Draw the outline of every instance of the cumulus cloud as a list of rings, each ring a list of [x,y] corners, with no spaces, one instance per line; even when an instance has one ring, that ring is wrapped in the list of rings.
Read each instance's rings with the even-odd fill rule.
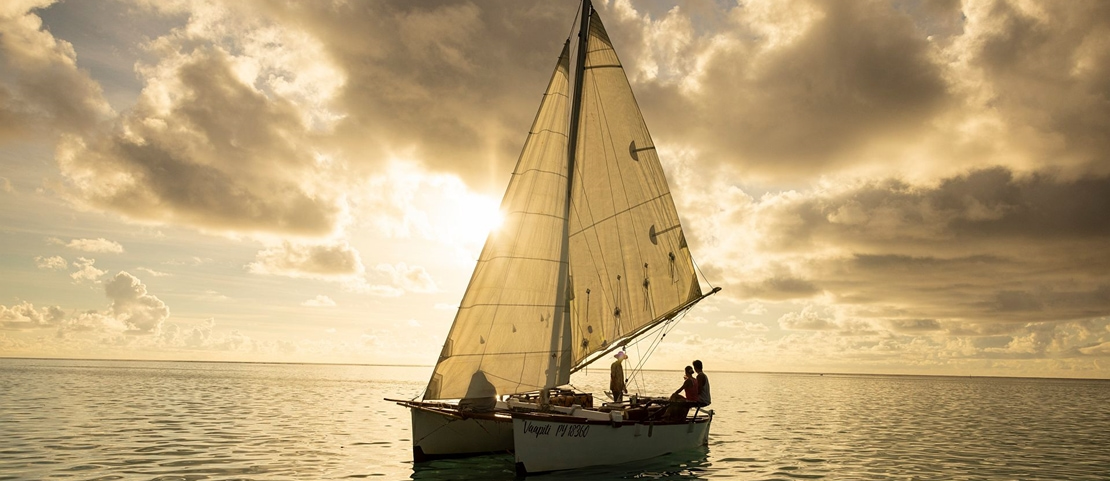
[[[96,253],[123,253],[124,249],[122,245],[117,242],[103,238],[91,239],[72,239],[68,243],[56,238],[51,238],[47,240],[52,244],[63,245],[68,248],[85,252]]]
[[[348,279],[360,276],[366,271],[358,252],[345,242],[325,244],[309,244],[293,243],[287,241],[259,252],[255,261],[247,266],[249,271],[256,274],[281,275],[291,277],[302,277],[322,279]]]
[[[58,161],[76,195],[87,203],[143,221],[182,224],[219,232],[291,234],[301,236],[324,236],[334,232],[345,218],[342,196],[332,189],[328,157],[316,136],[327,130],[329,96],[343,81],[342,73],[331,69],[316,40],[268,21],[265,16],[244,14],[237,4],[182,4],[191,6],[188,24],[152,41],[149,47],[158,60],[155,64],[138,66],[146,85],[135,106],[118,118],[114,130],[93,135],[67,137],[58,149]]]
[[[45,256],[36,256],[34,259],[36,265],[39,269],[54,270],[64,270],[68,268],[68,264],[66,260],[59,256],[43,257]]]
[[[170,313],[168,306],[156,296],[148,293],[145,285],[137,278],[125,272],[119,272],[115,277],[105,283],[105,294],[112,301],[108,308],[108,312],[112,317],[125,325],[128,333],[141,334],[157,334],[160,330],[163,322],[169,317]]]
[[[836,329],[838,326],[834,319],[823,316],[813,308],[808,306],[800,312],[790,312],[779,318],[778,323],[783,329],[792,330],[806,330],[823,331]]]
[[[769,328],[764,324],[756,322],[750,322],[737,319],[730,319],[732,320],[723,321],[716,323],[717,326],[736,329],[740,329],[749,332],[768,332]]]
[[[95,283],[99,282],[100,278],[108,272],[94,267],[95,259],[80,257],[71,264],[76,270],[69,275],[75,282],[80,283],[88,282],[89,283]]]
[[[325,244],[305,244],[284,242],[259,252],[255,261],[247,265],[248,272],[261,275],[276,275],[297,278],[305,278],[337,282],[346,289],[386,297],[395,297],[407,292],[426,293],[439,290],[429,273],[422,266],[410,266],[405,263],[392,264],[382,263],[367,271],[357,250],[344,242]]]
[[[50,306],[36,309],[33,304],[24,301],[10,307],[0,305],[0,325],[5,329],[12,329],[17,330],[48,327],[56,325],[65,318],[65,313],[57,306]]]
[[[127,325],[114,317],[94,310],[90,310],[77,313],[64,319],[58,327],[57,337],[64,339],[73,339],[85,334],[120,334],[128,329]]]
[[[171,276],[171,274],[143,267],[140,267],[135,270],[140,271],[154,277],[164,277]]]
[[[847,2],[755,0],[741,4],[597,2],[655,139],[698,264],[744,316],[758,316],[775,331],[732,344],[693,334],[686,345],[729,351],[825,353],[834,361],[880,364],[896,356],[923,367],[973,360],[1066,359],[1076,369],[1106,350],[1105,318],[1110,312],[1110,222],[1109,103],[1110,43],[1105,41],[1107,6],[1088,2]],[[177,16],[183,27],[153,34],[135,71],[144,89],[121,115],[112,116],[95,85],[75,64],[83,53],[42,28],[30,2],[0,6],[5,37],[0,40],[0,141],[30,130],[62,132],[56,158],[73,200],[143,222],[168,223],[265,241],[265,247],[247,269],[252,273],[342,282],[345,288],[389,296],[437,290],[429,272],[398,259],[366,269],[356,249],[333,240],[364,226],[386,239],[430,239],[472,250],[485,236],[466,215],[481,211],[504,185],[574,12],[575,5],[420,3],[393,1],[358,3],[184,2],[139,4],[149,14]],[[241,332],[204,342],[237,350],[282,350]],[[108,313],[85,312],[68,319],[75,327],[111,324],[117,332],[133,330]],[[84,257],[71,263],[74,281],[95,282],[106,274]],[[748,326],[735,320],[702,324],[699,329]]]
[[[301,303],[302,306],[315,307],[333,307],[337,305],[336,302],[329,297],[325,295],[317,295],[315,298],[309,299]]]
[[[211,347],[215,344],[220,344],[227,346],[231,343],[218,343],[213,336],[215,324],[214,318],[209,318],[200,323],[186,328],[184,328],[175,323],[167,324],[160,335],[161,341],[168,346],[177,347],[184,347],[194,349],[203,349]]]
[[[394,285],[407,291],[421,293],[434,292],[438,290],[434,281],[424,268],[419,266],[409,266],[404,263],[399,263],[395,265],[387,264],[380,264],[375,268],[379,271],[388,274]]]

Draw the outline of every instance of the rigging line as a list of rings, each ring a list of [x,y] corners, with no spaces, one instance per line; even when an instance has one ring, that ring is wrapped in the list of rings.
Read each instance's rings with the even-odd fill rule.
[[[637,386],[638,392],[646,384],[643,380],[643,376],[641,371],[639,381],[637,381]],[[638,358],[642,360],[644,358],[641,353],[639,343],[637,342],[634,344],[636,348]],[[637,370],[635,366],[631,371],[630,377],[635,381],[636,379]]]
[[[715,289],[715,286],[711,283],[709,279],[704,273],[698,265],[694,259],[692,255],[690,257],[692,263],[694,267],[701,276],[704,279],[711,289]]]
[[[633,374],[642,371],[642,367],[654,352],[657,347],[660,343],[665,334],[664,332],[666,325],[670,323],[670,321],[668,321],[662,326],[664,329],[660,329],[657,334],[663,333],[663,336],[656,337],[649,345],[648,354],[642,357],[638,364],[633,369]],[[635,342],[637,344],[647,337],[643,337]]]
[[[565,98],[569,98],[569,95],[565,94],[561,92],[545,92],[542,96],[542,97],[555,96],[560,96]]]
[[[415,445],[444,428],[456,420],[450,418],[447,422],[436,428],[423,437],[414,441],[414,445]]]
[[[518,387],[522,386],[539,388],[543,387],[523,382],[521,379],[512,379],[494,374],[490,373],[485,373],[490,377],[501,380],[511,382],[515,382]],[[522,390],[517,392],[523,392]]]
[[[642,367],[660,345],[665,336],[671,332],[678,324],[688,311],[684,311],[684,312],[664,323],[662,327],[658,332],[658,335],[651,345],[647,355],[642,360],[634,369],[634,372],[638,372],[642,375]]]
[[[576,11],[575,16],[571,23],[571,27],[568,33],[567,37],[568,41],[572,38],[575,28],[578,24],[579,15],[582,9],[582,3],[581,3]]]
[[[565,178],[566,176],[564,173],[536,168],[531,168],[524,171],[511,173],[514,176],[521,176],[528,173],[535,172],[549,174]]]
[[[541,129],[534,131],[529,131],[529,135],[536,135],[542,133],[548,133],[562,136],[563,137],[568,137],[568,134],[563,133],[550,129]]]

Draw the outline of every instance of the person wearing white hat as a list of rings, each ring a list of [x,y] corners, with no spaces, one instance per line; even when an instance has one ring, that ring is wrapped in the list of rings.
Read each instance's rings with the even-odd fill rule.
[[[611,366],[611,371],[610,388],[614,402],[622,402],[624,393],[626,392],[626,381],[624,376],[622,362],[628,358],[624,351],[620,351],[614,356],[616,359]]]

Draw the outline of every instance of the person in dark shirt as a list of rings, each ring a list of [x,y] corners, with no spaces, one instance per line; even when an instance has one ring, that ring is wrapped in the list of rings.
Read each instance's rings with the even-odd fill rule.
[[[706,406],[711,404],[710,386],[708,376],[703,371],[703,363],[699,360],[694,360],[692,364],[696,374],[698,394],[698,406]]]
[[[616,359],[611,366],[611,373],[610,388],[614,402],[623,402],[623,394],[627,391],[626,382],[623,369],[622,362],[628,358],[624,351],[620,351],[614,356]]]

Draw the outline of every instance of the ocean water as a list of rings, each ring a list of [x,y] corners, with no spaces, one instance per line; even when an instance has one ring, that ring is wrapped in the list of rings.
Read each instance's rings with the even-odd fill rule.
[[[79,479],[229,480],[234,479],[514,479],[511,454],[412,464],[408,411],[382,398],[412,398],[421,392],[430,370],[417,367],[0,359],[0,480]],[[821,479],[988,480],[1110,480],[1110,382],[1073,380],[726,373],[709,371],[716,415],[707,447],[638,463],[539,475],[538,479],[708,479],[771,480]],[[681,383],[681,372],[644,372],[633,385],[645,393],[672,393]],[[571,379],[578,388],[599,389],[609,380],[605,370],[593,370]]]

